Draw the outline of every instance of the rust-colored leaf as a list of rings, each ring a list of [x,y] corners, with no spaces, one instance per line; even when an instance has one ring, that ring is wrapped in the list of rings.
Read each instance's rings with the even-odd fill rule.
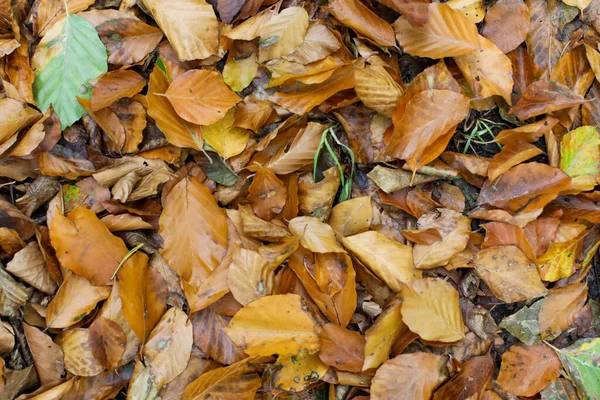
[[[119,325],[115,322],[108,319],[98,318],[94,322],[90,327],[89,334],[89,346],[94,356],[107,370],[115,370],[124,352],[127,341],[127,337]]]

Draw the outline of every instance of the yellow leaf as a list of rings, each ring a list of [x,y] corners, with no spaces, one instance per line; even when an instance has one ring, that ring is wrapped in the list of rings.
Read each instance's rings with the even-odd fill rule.
[[[369,229],[371,222],[373,213],[370,196],[363,196],[347,200],[338,204],[332,209],[328,224],[338,233],[343,236],[348,236],[363,232]]]
[[[258,70],[257,55],[256,45],[250,42],[240,42],[244,44],[236,45],[238,43],[234,43],[234,47],[229,52],[226,63],[223,70],[223,78],[225,82],[234,92],[239,92],[246,88],[253,80]]]
[[[90,330],[80,328],[67,331],[62,338],[61,345],[64,356],[65,369],[71,373],[78,376],[92,376],[100,374],[104,369],[100,362],[96,359],[91,350],[89,343]]]
[[[289,228],[293,235],[300,237],[300,244],[307,249],[313,252],[319,253],[338,252],[345,253],[345,250],[337,243],[333,229],[328,225],[313,217],[304,216],[302,217],[296,217],[289,222]]]
[[[362,102],[368,107],[386,116],[391,117],[395,110],[399,99],[403,92],[401,87],[391,76],[384,67],[377,65],[372,65],[362,69],[357,67],[354,72],[355,86],[355,91]]]
[[[479,48],[479,37],[476,25],[466,17],[460,11],[454,10],[446,4],[432,3],[429,7],[429,18],[423,27],[416,27],[411,24],[406,17],[401,17],[393,24],[397,39],[406,52],[414,56],[434,58],[453,57],[467,54]]]
[[[592,47],[587,45],[585,45],[586,55],[590,65],[595,75],[597,80],[600,81],[600,52]]]
[[[474,23],[478,23],[482,21],[485,17],[486,13],[482,0],[451,0],[445,3],[453,9],[461,11],[468,19]]]
[[[157,387],[161,387],[176,378],[185,368],[189,360],[193,343],[193,336],[192,325],[185,313],[174,306],[167,311],[152,332],[143,348],[143,356],[153,375],[153,380]]]
[[[204,0],[171,0],[167,2],[159,0],[144,0],[144,4],[166,36],[177,53],[179,60],[184,61],[208,58],[219,51],[219,24],[212,6]]]
[[[277,360],[275,366],[279,367],[274,374],[272,378],[275,386],[287,391],[298,392],[303,391],[313,384],[319,381],[325,374],[329,367],[321,361],[318,354],[308,354],[306,351],[296,355],[280,355]]]
[[[288,55],[294,52],[304,41],[308,28],[309,21],[308,14],[302,7],[289,7],[270,19],[266,22],[260,35],[259,50],[259,61],[262,63],[268,60]]]
[[[560,162],[560,169],[572,178],[569,192],[576,193],[591,190],[597,185],[597,178],[600,173],[600,139],[596,127],[590,126],[583,126],[569,132],[563,137],[560,148],[561,153]]]
[[[285,60],[302,64],[309,64],[320,60],[335,52],[340,49],[342,44],[336,35],[327,28],[324,24],[317,20],[310,23],[308,30],[303,43],[291,54],[283,57]]]
[[[585,235],[581,235],[565,242],[553,243],[544,254],[538,258],[537,262],[539,274],[544,281],[554,282],[560,279],[570,277],[575,271],[574,265],[581,251],[583,242]]]
[[[272,294],[274,283],[274,270],[277,266],[273,267],[258,253],[254,251],[244,249],[240,249],[235,252],[228,273],[228,285],[235,299],[242,305],[247,305],[253,301]]]
[[[406,283],[401,293],[403,300],[401,310],[403,322],[414,332],[424,339],[431,341],[454,342],[464,338],[465,328],[459,302],[459,293],[452,285],[439,278],[425,278]]]
[[[235,111],[232,107],[222,119],[213,124],[202,127],[205,141],[216,151],[226,159],[239,154],[245,149],[249,139],[249,131],[245,129],[234,126],[235,116]]]
[[[303,350],[313,353],[319,350],[320,344],[315,323],[303,305],[301,296],[294,294],[285,294],[264,297],[249,304],[237,312],[225,330],[228,336],[249,355],[258,355],[269,356],[273,354],[283,355],[288,354],[294,355]]]
[[[398,292],[402,289],[402,284],[420,278],[421,276],[421,271],[415,269],[413,263],[412,251],[411,247],[400,243],[392,239],[377,231],[370,231],[343,238],[343,243],[346,248],[366,265],[369,269],[389,286],[394,292]]]
[[[397,300],[390,302],[390,304],[380,315],[375,322],[365,333],[366,345],[365,344],[363,371],[373,368],[377,368],[389,358],[390,352],[396,338],[401,330],[406,325],[402,322],[401,309],[401,302]]]
[[[583,13],[584,8],[585,9],[590,5],[592,0],[563,0],[563,3],[567,4],[567,5],[579,8]]]

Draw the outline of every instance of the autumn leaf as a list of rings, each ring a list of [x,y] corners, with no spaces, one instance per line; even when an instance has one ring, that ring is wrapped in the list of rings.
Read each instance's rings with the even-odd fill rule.
[[[225,214],[218,206],[208,187],[192,176],[187,176],[174,186],[166,199],[163,212],[159,220],[159,233],[165,242],[161,253],[167,262],[184,280],[198,286],[219,264],[225,255],[227,248],[227,224]]]
[[[359,34],[368,38],[375,43],[382,46],[394,46],[395,42],[394,33],[392,27],[384,20],[380,18],[362,3],[357,0],[334,0],[328,4],[328,10],[338,21],[354,30]]]
[[[526,346],[519,343],[510,347],[502,356],[502,362],[500,372],[496,382],[501,388],[513,394],[521,396],[532,396],[538,393],[546,386],[558,378],[561,368],[560,361],[553,350],[545,344],[539,344],[535,346]]]
[[[319,337],[316,331],[316,326],[312,318],[303,307],[301,297],[293,294],[285,294],[264,297],[249,304],[240,310],[234,317],[225,331],[237,345],[242,347],[247,354],[269,356],[273,354],[285,354],[294,355],[303,350],[310,352],[317,352],[320,346]]]
[[[357,67],[354,72],[355,90],[362,102],[367,106],[387,116],[392,116],[395,110],[398,100],[404,91],[399,84],[394,80],[384,67],[372,65],[362,69]]]
[[[359,233],[368,229],[371,223],[373,211],[371,205],[371,197],[365,196],[344,201],[333,207],[328,222],[332,229],[343,236],[353,235]]]
[[[32,355],[35,367],[42,384],[46,384],[60,380],[64,372],[64,366],[63,353],[59,345],[55,344],[47,334],[30,325],[25,323],[23,326],[26,340]]]
[[[529,9],[522,0],[500,0],[491,6],[487,11],[485,18],[485,24],[482,31],[482,35],[493,42],[505,54],[510,52],[519,46],[525,39],[530,27]],[[508,14],[512,18],[505,18]]]
[[[337,242],[332,228],[326,224],[313,217],[297,217],[289,222],[289,228],[293,235],[300,237],[300,244],[304,247],[316,253],[341,252],[345,251]]]
[[[373,368],[377,368],[389,358],[392,347],[402,329],[406,327],[402,320],[401,309],[401,304],[397,299],[391,301],[374,323],[365,333],[364,362],[362,368],[363,371]]]
[[[298,7],[289,7],[279,13],[268,20],[263,27],[260,33],[259,52],[259,60],[261,63],[271,59],[289,55],[295,51],[304,41],[308,28],[309,21],[308,14],[304,8]]]
[[[553,243],[542,256],[537,259],[539,274],[543,280],[547,281],[554,282],[560,279],[569,277],[574,273],[575,261],[581,251],[583,236],[581,235],[566,241]]]
[[[430,399],[435,389],[446,380],[448,376],[448,372],[445,366],[446,358],[442,356],[427,353],[419,352],[411,354],[403,354],[387,361],[377,371],[371,385],[371,392],[373,400],[380,400],[392,398],[403,399]]]
[[[600,173],[600,154],[597,149],[600,145],[600,137],[595,127],[587,126],[582,126],[566,134],[561,143],[561,162],[560,167],[565,173],[571,177],[570,191],[575,191],[575,192],[592,190],[597,183],[597,178]]]
[[[465,362],[458,373],[453,378],[438,389],[433,396],[433,400],[452,399],[467,399],[482,392],[485,387],[489,382],[493,375],[494,369],[493,361],[490,355],[474,357]]]
[[[252,183],[248,189],[248,198],[255,214],[260,218],[271,221],[277,215],[281,213],[287,201],[287,191],[282,181],[278,178],[273,170],[268,168],[264,168],[259,166],[253,178]]]
[[[359,333],[345,329],[335,324],[330,324],[322,325],[320,334],[321,342],[321,346],[319,354],[320,359],[326,364],[334,367],[338,369],[353,372],[361,372],[363,367],[365,356],[365,338]]]
[[[124,352],[127,341],[127,337],[119,325],[115,322],[108,319],[98,318],[94,322],[90,327],[89,334],[89,346],[95,358],[108,370],[114,370],[117,366]]]
[[[290,355],[280,355],[275,365],[278,369],[272,378],[274,385],[284,390],[295,392],[300,392],[321,379],[329,369],[320,359],[318,354],[300,354],[296,356]]]
[[[258,253],[254,251],[244,249],[240,249],[234,253],[227,277],[229,287],[235,299],[242,305],[247,305],[253,301],[272,294],[274,286],[274,270],[278,265],[273,266]]]
[[[564,287],[556,288],[551,289],[543,301],[539,313],[539,331],[543,339],[549,336],[553,337],[559,334],[570,326],[574,322],[577,315],[583,307],[587,298],[588,288],[585,282],[571,284]]]
[[[432,3],[428,9],[428,21],[421,27],[411,25],[406,17],[400,17],[393,25],[398,41],[407,53],[416,56],[434,58],[461,56],[476,50],[480,47],[476,25],[459,11],[455,10],[444,4]]]
[[[528,86],[517,104],[511,109],[511,113],[521,120],[524,121],[529,118],[551,112],[557,111],[584,103],[585,99],[562,84],[551,81],[545,81],[541,80],[535,82]]]
[[[463,338],[465,330],[459,304],[459,296],[457,291],[449,284],[438,278],[426,278],[406,283],[401,293],[403,300],[401,309],[403,322],[414,332],[424,339],[432,341],[453,342]]]
[[[591,398],[596,397],[600,394],[596,383],[600,372],[600,368],[594,357],[598,350],[600,344],[600,340],[588,338],[590,339],[582,339],[576,342],[572,345],[563,349],[557,350],[557,354],[572,380],[580,393]]]
[[[131,97],[140,92],[140,90],[146,86],[146,80],[137,73],[130,70],[119,70],[117,71],[112,71],[103,75],[99,78],[92,91],[92,110],[96,111],[109,106],[116,101],[122,98]]]
[[[180,117],[189,122],[200,125],[208,125],[213,124],[225,117],[228,110],[234,106],[241,100],[225,83],[219,73],[213,71],[201,70],[191,70],[184,73],[173,80],[164,94]]]

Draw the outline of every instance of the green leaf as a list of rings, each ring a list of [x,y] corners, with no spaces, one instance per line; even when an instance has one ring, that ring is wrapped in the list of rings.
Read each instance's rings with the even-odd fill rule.
[[[222,157],[218,153],[210,151],[205,152],[211,158],[203,157],[197,157],[196,160],[199,166],[208,177],[219,184],[226,186],[233,186],[240,180],[239,176],[233,171]]]
[[[600,337],[593,339],[583,339],[564,349],[555,349],[564,367],[577,389],[582,399],[600,399]]]
[[[541,341],[539,329],[538,320],[539,311],[542,304],[542,300],[540,300],[528,307],[524,307],[516,313],[513,314],[505,318],[500,322],[499,326],[507,331],[517,338],[523,343],[529,346],[533,346]]]
[[[49,30],[36,51],[36,55],[45,54],[50,55],[37,70],[33,86],[34,97],[38,107],[45,112],[51,104],[59,119],[63,130],[81,118],[86,112],[77,100],[78,97],[90,99],[91,95],[91,88],[88,81],[107,71],[107,52],[93,25],[81,16],[68,14],[60,23],[63,27],[58,31],[59,26]]]
[[[570,190],[578,191],[585,191],[592,190],[597,183],[597,178],[600,171],[600,153],[598,149],[600,145],[600,137],[595,127],[589,126],[583,126],[572,131],[565,135],[561,143],[561,157],[560,168],[568,175],[572,178]]]

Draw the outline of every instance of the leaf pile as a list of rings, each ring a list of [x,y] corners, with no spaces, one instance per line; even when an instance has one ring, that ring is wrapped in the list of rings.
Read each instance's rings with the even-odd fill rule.
[[[600,242],[600,0],[323,0],[302,0],[0,0],[0,399],[130,399],[248,399],[429,400],[600,399],[600,268],[597,255]]]

